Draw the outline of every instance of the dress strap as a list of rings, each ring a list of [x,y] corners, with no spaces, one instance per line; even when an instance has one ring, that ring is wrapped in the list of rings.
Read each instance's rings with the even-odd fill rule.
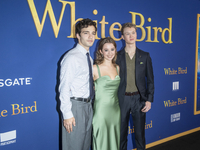
[[[116,65],[117,74],[119,75],[118,69]]]
[[[96,64],[98,70],[98,74],[100,78],[101,76],[99,66]]]

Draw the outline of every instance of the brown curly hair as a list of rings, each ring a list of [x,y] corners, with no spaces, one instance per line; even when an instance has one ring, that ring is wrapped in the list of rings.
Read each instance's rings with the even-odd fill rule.
[[[86,18],[87,19],[83,19],[78,22],[75,27],[75,32],[77,35],[78,33],[80,37],[81,30],[84,28],[87,28],[89,26],[94,26],[95,28],[96,33],[97,31],[96,22],[95,22],[90,19]]]
[[[96,57],[95,64],[99,65],[103,63],[104,58],[101,53],[100,51],[102,51],[104,44],[108,43],[112,43],[114,45],[115,49],[115,55],[113,59],[112,60],[113,65],[116,65],[117,53],[117,48],[116,50],[117,46],[114,40],[110,37],[105,37],[107,38],[102,38],[99,43],[96,54]]]

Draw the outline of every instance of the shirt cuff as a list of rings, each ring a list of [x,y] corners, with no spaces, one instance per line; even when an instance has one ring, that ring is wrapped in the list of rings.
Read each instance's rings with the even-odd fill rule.
[[[67,112],[69,113],[63,113],[63,119],[70,119],[70,118],[74,117],[72,111]]]

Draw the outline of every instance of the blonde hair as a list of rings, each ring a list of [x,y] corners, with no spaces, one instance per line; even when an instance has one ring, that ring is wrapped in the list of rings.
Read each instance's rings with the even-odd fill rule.
[[[124,29],[128,27],[131,28],[133,27],[133,29],[134,27],[136,32],[137,28],[135,24],[128,22],[124,24],[123,25],[121,29],[121,34],[124,35]]]

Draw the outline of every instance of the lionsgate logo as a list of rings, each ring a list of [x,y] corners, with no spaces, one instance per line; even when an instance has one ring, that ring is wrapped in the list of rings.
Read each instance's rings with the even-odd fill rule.
[[[14,131],[4,132],[6,133],[0,133],[0,146],[8,145],[11,144],[16,143],[16,130],[12,130]]]
[[[173,114],[171,114],[171,122],[179,121],[180,119],[180,111],[179,113]]]
[[[30,85],[31,83],[32,78],[30,77],[25,77],[27,78],[22,78],[8,79],[10,78],[6,79],[0,79],[0,87],[1,87],[8,86],[6,87],[15,86]]]
[[[179,90],[179,81],[174,81],[176,82],[172,82],[172,91],[175,91]]]

